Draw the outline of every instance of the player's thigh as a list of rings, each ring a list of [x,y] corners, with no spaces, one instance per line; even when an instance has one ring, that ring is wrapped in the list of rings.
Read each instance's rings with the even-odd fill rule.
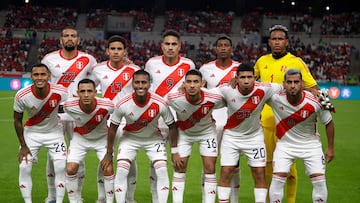
[[[83,162],[85,158],[88,151],[92,145],[92,143],[84,138],[83,139],[80,135],[74,134],[74,135],[71,141],[70,142],[68,153],[67,162],[70,163],[70,162],[77,163]]]
[[[144,147],[145,150],[147,155],[151,161],[152,163],[156,160],[167,160],[166,141],[161,139],[155,139],[151,141],[147,141],[146,145]]]
[[[107,151],[107,147],[106,149],[107,143],[107,136],[103,136],[105,137],[102,137],[93,141],[95,141],[94,149],[99,160],[101,161],[104,157]]]
[[[144,144],[142,141],[129,137],[121,137],[117,152],[117,160],[123,159],[127,159],[131,161],[132,162],[135,160],[137,152],[139,149],[143,148]]]
[[[37,133],[29,131],[25,131],[24,134],[24,138],[25,142],[29,149],[32,155],[32,161],[33,163],[37,163],[38,161],[38,156],[40,149],[43,144],[43,142],[42,138],[44,136],[39,133]]]
[[[204,135],[198,138],[199,147],[200,155],[206,157],[217,157],[218,153],[218,144],[215,132],[214,134],[210,134]]]
[[[273,172],[280,172],[289,173],[291,165],[292,165],[297,155],[290,153],[290,150],[278,145],[274,152],[273,163]]]
[[[240,149],[237,142],[229,135],[224,135],[226,136],[223,136],[220,149],[220,165],[223,166],[236,166],[238,163],[240,156]]]
[[[247,157],[248,161],[247,161],[249,166],[252,167],[265,167],[266,165],[266,150],[264,142],[254,141],[249,143],[243,144],[241,152]]]
[[[326,162],[325,157],[321,148],[314,148],[316,149],[308,150],[310,151],[304,154],[306,155],[302,158],[305,166],[306,172],[306,173],[309,177],[312,174],[325,174]]]
[[[189,136],[185,135],[181,130],[179,133],[178,143],[177,146],[180,157],[189,157],[191,155],[192,149],[193,144],[198,141],[197,137],[191,136]]]

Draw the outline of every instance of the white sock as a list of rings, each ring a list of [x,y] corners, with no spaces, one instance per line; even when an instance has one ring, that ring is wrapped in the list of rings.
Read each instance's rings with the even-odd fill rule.
[[[231,185],[230,202],[233,203],[238,203],[239,196],[240,184],[240,169],[238,166],[236,169],[235,167],[234,173],[231,180]]]
[[[65,181],[66,165],[66,161],[65,159],[61,160],[54,160],[53,163],[55,176],[55,180],[54,180],[56,187],[56,202],[63,202],[64,197],[65,193]]]
[[[320,175],[322,176],[319,176],[311,178],[311,181],[313,185],[312,198],[314,203],[327,202],[328,190],[327,192],[326,180],[325,175]]]
[[[32,194],[31,196],[32,188],[32,180],[31,176],[32,166],[32,162],[30,161],[29,160],[27,164],[25,160],[24,160],[20,163],[19,168],[19,185],[22,196],[25,202],[26,203],[31,203],[32,201]]]
[[[154,167],[152,163],[150,163],[150,188],[152,195],[152,203],[159,203],[158,199],[157,188],[157,179]]]
[[[70,175],[66,173],[65,178],[65,183],[68,196],[70,203],[76,203],[78,200],[80,196],[78,188],[78,176],[77,174],[73,175]]]
[[[183,196],[185,185],[186,175],[187,174],[183,173],[174,172],[172,180],[172,193],[173,203],[182,203],[183,201]]]
[[[265,203],[266,201],[267,193],[267,189],[265,188],[254,188],[254,192],[255,202],[258,203]]]
[[[277,175],[273,175],[269,190],[269,194],[270,202],[274,202],[281,203],[284,195],[284,190],[283,192],[284,185],[286,181],[286,177],[282,177]]]
[[[118,161],[117,169],[114,183],[114,187],[116,202],[120,202],[121,203],[125,202],[125,200],[127,189],[127,177],[129,173],[130,163],[124,160],[119,160],[121,161]]]
[[[153,164],[155,169],[157,184],[157,189],[158,199],[159,203],[167,203],[168,199],[169,189],[169,179],[167,167],[167,162],[162,160],[161,160],[159,161],[158,161]]]
[[[47,155],[46,170],[47,185],[48,189],[48,198],[54,200],[55,200],[56,193],[55,180],[55,175],[53,162],[50,159],[49,154]]]
[[[219,203],[229,203],[229,200],[231,189],[230,187],[225,187],[219,186],[217,187]]]
[[[216,175],[214,174],[205,174],[204,177],[204,183],[205,201],[207,203],[213,203],[215,202],[216,194],[216,188],[217,184],[216,179]]]
[[[129,171],[128,178],[128,187],[126,196],[126,200],[127,202],[134,201],[135,189],[136,189],[137,173],[137,167],[136,160],[132,161]]]
[[[102,200],[106,198],[104,184],[104,177],[103,172],[99,161],[97,172],[97,184],[98,196],[98,200]]]
[[[104,176],[104,185],[106,197],[106,202],[109,203],[113,203],[114,199],[114,175],[110,175],[112,176]]]
[[[77,175],[78,177],[78,190],[79,198],[81,198],[82,191],[83,185],[85,178],[85,161],[81,161],[79,164]]]

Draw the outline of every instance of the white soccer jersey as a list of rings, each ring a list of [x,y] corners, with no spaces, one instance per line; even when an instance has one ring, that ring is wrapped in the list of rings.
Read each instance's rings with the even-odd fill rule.
[[[114,104],[108,99],[95,97],[95,106],[91,113],[85,112],[80,106],[80,102],[79,98],[71,98],[64,103],[64,111],[70,115],[74,119],[75,123],[74,133],[79,135],[87,139],[97,139],[101,137],[107,136],[108,131],[107,124],[107,120],[109,116],[114,110]]]
[[[41,62],[42,63],[47,65],[50,70],[51,74],[51,82],[63,85],[64,87],[68,88],[69,93],[72,95],[77,95],[77,86],[79,81],[85,78],[90,77],[91,70],[93,66],[97,63],[95,58],[93,56],[81,51],[77,51],[76,55],[73,58],[69,59],[64,58],[61,53],[61,50],[58,50],[45,55]]]
[[[151,77],[152,77],[151,90],[162,97],[166,98],[167,94],[171,92],[177,92],[179,87],[181,86],[185,78],[185,75],[188,70],[196,68],[194,62],[190,59],[183,57],[179,56],[178,61],[175,65],[170,66],[165,63],[164,56],[157,56],[152,58],[151,58],[146,62],[145,66],[145,70],[150,73]]]
[[[168,102],[171,107],[176,111],[177,119],[176,124],[179,129],[183,131],[190,136],[200,136],[214,133],[214,122],[211,115],[213,109],[224,107],[225,104],[222,99],[221,95],[215,93],[207,89],[203,88],[201,91],[201,96],[202,98],[200,104],[194,104],[189,101],[185,93],[170,93],[168,96]]]
[[[226,125],[224,127],[224,135],[230,135],[236,137],[240,137],[244,139],[250,139],[258,134],[262,131],[260,120],[260,114],[265,103],[272,95],[278,92],[282,89],[282,86],[278,84],[266,83],[255,82],[253,89],[249,94],[245,95],[241,94],[239,88],[233,88],[227,85],[223,85],[218,88],[219,91],[225,99],[227,103],[228,111],[228,117]]]
[[[321,147],[321,140],[320,142],[317,126],[317,118],[320,118],[320,122],[325,125],[329,123],[332,119],[330,111],[322,109],[321,104],[317,100],[311,93],[307,91],[303,91],[303,99],[296,105],[290,104],[287,99],[285,91],[281,91],[273,96],[271,98],[268,102],[271,106],[273,110],[276,123],[276,134],[278,138],[278,142],[286,146],[296,149],[301,149]]]
[[[236,76],[236,72],[237,68],[240,64],[240,63],[233,60],[231,62],[229,66],[224,69],[220,67],[217,65],[217,61],[216,60],[205,64],[201,66],[199,70],[202,74],[203,78],[206,82],[207,86],[206,87],[210,89],[213,88],[217,87],[222,84],[227,83],[233,78]]]
[[[158,127],[158,120],[161,116],[167,126],[174,122],[174,118],[167,104],[164,99],[154,93],[148,92],[148,101],[145,105],[141,105],[136,102],[134,98],[134,93],[128,95],[121,99],[117,105],[113,113],[110,118],[111,122],[119,126],[123,117],[124,117],[126,121],[126,125],[123,129],[123,136],[133,136],[141,138],[150,138],[158,136],[162,137],[162,136]]]
[[[206,87],[210,89],[229,82],[230,80],[236,76],[236,72],[237,68],[240,64],[239,62],[232,60],[228,67],[224,68],[224,69],[218,66],[217,64],[217,60],[216,60],[205,64],[201,66],[199,70],[202,74],[203,78],[206,82]],[[219,109],[215,109],[212,114],[216,122],[216,126],[222,130],[223,126],[226,124],[227,118],[227,107]]]
[[[119,69],[115,69],[110,66],[110,61],[105,61],[93,67],[92,74],[96,81],[96,84],[100,84],[102,92],[102,96],[105,98],[109,98],[115,104],[122,98],[126,95],[133,92],[132,83],[131,83],[134,72],[135,72],[141,68],[133,64],[125,65]]]
[[[68,94],[67,89],[60,85],[50,83],[48,84],[49,90],[48,95],[44,98],[39,98],[33,94],[34,85],[27,86],[18,91],[14,99],[14,111],[21,113],[26,112],[28,113],[28,118],[25,124],[25,128],[31,131],[44,133],[62,130],[62,126],[59,125],[59,120],[57,116],[60,103],[64,102],[68,98]]]

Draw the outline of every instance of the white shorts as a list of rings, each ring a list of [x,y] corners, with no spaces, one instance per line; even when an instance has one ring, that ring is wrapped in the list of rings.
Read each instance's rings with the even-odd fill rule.
[[[30,160],[34,163],[38,163],[38,154],[42,146],[46,147],[48,149],[48,153],[50,158],[50,160],[64,160],[66,159],[67,149],[66,143],[64,138],[63,133],[61,130],[47,133],[41,132],[42,133],[30,131],[25,128],[24,131],[24,136],[25,142],[27,145],[32,154],[32,159]]]
[[[239,162],[240,155],[245,155],[248,160],[248,165],[251,167],[266,167],[266,150],[264,141],[262,135],[262,139],[259,139],[259,137],[255,137],[250,139],[234,139],[233,136],[227,135],[225,134],[222,139],[220,150],[220,162],[221,166],[234,166],[238,165],[238,160]]]
[[[74,137],[73,138],[70,142],[69,150],[67,160],[68,164],[70,162],[78,163],[83,162],[85,158],[88,151],[90,150],[94,150],[99,160],[102,160],[106,153],[107,149],[106,150],[107,142],[107,136],[102,137],[98,139],[87,139],[80,135],[76,133],[74,133]]]
[[[166,141],[160,138],[161,137],[143,138],[132,137],[126,136],[121,136],[120,141],[118,149],[117,160],[124,159],[129,159],[131,162],[135,160],[137,153],[140,149],[144,149],[150,160],[152,162],[156,160],[167,160]]]
[[[323,152],[321,148],[317,148],[302,150],[294,150],[284,146],[281,144],[277,143],[274,153],[273,164],[273,172],[282,172],[289,173],[291,165],[292,165],[295,159],[302,159],[305,166],[307,176],[317,173],[321,174],[325,174],[325,170],[326,166],[325,159]]]
[[[217,139],[215,133],[214,134],[210,134],[199,136],[190,136],[186,135],[183,131],[179,130],[178,148],[178,152],[181,158],[182,157],[188,157],[191,155],[192,147],[195,142],[198,142],[199,146],[200,155],[202,156],[213,157],[217,157],[218,151],[218,144]]]

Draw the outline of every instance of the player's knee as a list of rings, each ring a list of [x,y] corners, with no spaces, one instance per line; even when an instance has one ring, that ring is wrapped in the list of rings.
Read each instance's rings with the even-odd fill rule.
[[[66,169],[66,173],[69,175],[73,175],[77,174],[79,166],[77,163],[69,162],[71,163],[67,163]]]
[[[19,169],[22,174],[28,174],[30,176],[31,171],[32,167],[32,163],[30,162],[26,163],[26,161],[22,161],[19,166]]]

